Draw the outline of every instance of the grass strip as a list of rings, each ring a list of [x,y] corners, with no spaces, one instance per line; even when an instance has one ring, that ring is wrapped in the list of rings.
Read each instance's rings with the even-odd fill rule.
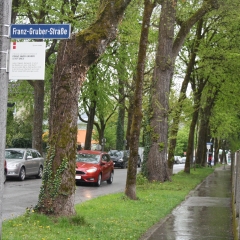
[[[196,168],[195,172],[192,168],[190,175],[182,171],[172,176],[172,181],[163,183],[155,182],[150,183],[142,176],[138,174],[137,181],[137,194],[138,200],[130,200],[122,193],[112,194],[99,197],[82,203],[75,206],[77,215],[69,218],[63,217],[59,218],[55,218],[35,213],[29,208],[24,215],[10,220],[3,221],[2,232],[2,240],[93,240],[97,239],[106,240],[114,240],[139,239],[149,228],[169,214],[173,209],[183,201],[188,194],[193,189],[215,170],[212,168]]]

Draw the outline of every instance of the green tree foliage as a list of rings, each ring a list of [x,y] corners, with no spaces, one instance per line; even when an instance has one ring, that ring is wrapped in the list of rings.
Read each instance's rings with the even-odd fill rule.
[[[120,27],[118,37],[107,49],[104,55],[102,55],[98,62],[97,73],[97,82],[94,88],[100,88],[102,84],[101,91],[97,90],[101,95],[109,96],[111,102],[107,103],[104,99],[100,101],[101,97],[96,102],[96,114],[100,115],[101,109],[100,105],[104,106],[103,110],[111,109],[118,112],[118,116],[117,121],[114,116],[113,116],[116,122],[115,127],[115,144],[110,144],[111,148],[124,149],[124,141],[127,137],[127,131],[129,123],[127,118],[127,114],[129,110],[129,99],[134,90],[134,83],[133,76],[135,72],[136,61],[136,57],[138,46],[138,42],[141,24],[139,22],[139,17],[141,13],[141,9],[139,5],[142,2],[138,0],[130,4]],[[86,97],[93,95],[87,91],[85,87]],[[94,120],[100,127],[99,117]],[[93,85],[89,80],[86,84]],[[105,129],[107,128],[108,123],[106,123]],[[103,81],[105,83],[99,83],[99,81]],[[84,96],[80,96],[81,100]],[[88,78],[90,77],[88,72]],[[109,114],[105,114],[106,117]]]
[[[95,16],[99,1],[84,1],[80,0],[68,1],[62,1],[42,0],[38,1],[34,0],[30,2],[25,0],[17,1],[19,0],[14,0],[12,8],[12,23],[22,23],[41,24],[70,23],[73,31],[89,26]],[[44,111],[44,96],[48,94],[49,84],[50,84],[49,79],[46,75],[45,81],[32,80],[27,82],[32,86],[34,93],[34,112],[33,117],[32,140],[32,146],[42,152],[42,138]],[[53,64],[56,57],[55,53],[57,48],[58,42],[56,39],[45,39],[47,44],[46,57],[46,65],[47,71],[52,75]],[[45,101],[49,96],[45,97]]]
[[[6,146],[9,147],[32,147],[32,142],[31,144],[32,138],[32,114],[25,111],[25,115],[19,118],[17,117],[14,118],[13,113],[14,109],[8,109],[7,117],[7,121],[6,142]]]
[[[207,128],[204,130],[205,136],[199,136],[200,139],[204,139],[200,145],[200,141],[198,141],[198,147],[199,151],[203,150],[202,154],[197,157],[197,161],[201,163],[202,159],[205,159],[206,141],[215,136],[217,131],[220,130],[219,125],[221,121],[226,128],[231,129],[231,126],[226,127],[225,123],[228,123],[228,120],[224,121],[222,117],[225,115],[225,109],[229,107],[231,109],[232,107],[230,99],[229,105],[224,108],[223,106],[234,92],[234,90],[238,91],[237,77],[235,75],[235,70],[239,68],[237,61],[233,61],[234,57],[238,55],[238,44],[236,44],[238,37],[238,31],[234,32],[237,17],[233,20],[232,16],[237,16],[238,6],[234,1],[222,3],[218,11],[210,13],[203,18],[198,24],[202,21],[202,29],[199,30],[201,34],[199,40],[193,37],[193,34],[190,34],[183,48],[182,52],[187,54],[181,54],[181,59],[184,64],[190,62],[190,58],[193,54],[197,54],[193,69],[191,71],[190,80],[193,91],[193,97],[195,109],[193,116],[200,110],[203,111],[210,104],[212,105],[209,116],[205,113],[200,115],[199,119],[200,123],[205,118]],[[220,138],[227,135],[223,131],[217,136]],[[195,42],[196,47],[197,40],[199,43],[196,51],[193,47]],[[189,139],[188,147],[192,145],[193,141]],[[236,115],[237,109],[235,109],[235,114],[233,110],[231,117]],[[217,114],[221,115],[220,119],[217,120]],[[189,147],[188,154],[192,153]],[[195,126],[191,129],[194,129],[197,123],[195,119]],[[223,116],[220,108],[224,111]],[[190,71],[186,70],[187,74]],[[219,107],[216,105],[220,103]],[[214,111],[216,107],[218,110]],[[187,158],[186,164],[188,161],[188,156]],[[190,130],[190,135],[192,130]]]
[[[231,138],[232,135],[236,140],[236,136],[233,132],[231,126],[237,126],[235,122],[238,118],[238,108],[235,101],[238,101],[238,96],[237,92],[239,91],[238,76],[236,75],[236,70],[240,68],[237,60],[239,53],[239,32],[236,27],[238,24],[238,18],[232,18],[236,16],[239,9],[238,5],[235,1],[231,1],[222,5],[217,14],[212,15],[210,19],[205,22],[205,34],[204,41],[202,41],[199,50],[199,59],[197,69],[198,75],[205,79],[206,84],[202,93],[200,110],[204,110],[209,104],[212,104],[208,119],[206,119],[207,115],[205,113],[201,115],[200,121],[204,120],[208,122],[208,131],[204,130],[205,135],[207,134],[208,139],[215,137],[219,140]],[[206,140],[201,145],[199,140],[198,142],[198,149],[204,149],[203,154],[197,154],[197,160],[200,161],[205,154],[206,148],[205,149]],[[215,102],[211,103],[210,97]],[[203,135],[198,137],[203,140]],[[233,120],[230,125],[229,119]],[[234,100],[230,97],[234,95]],[[222,129],[226,128],[226,132]],[[238,131],[238,127],[234,129]],[[226,113],[228,111],[228,118]],[[223,116],[226,116],[226,120]]]
[[[188,136],[189,130],[189,126],[187,125],[179,129],[177,137],[177,142],[175,150],[175,155],[178,156],[184,156],[184,152],[185,153],[187,152]]]

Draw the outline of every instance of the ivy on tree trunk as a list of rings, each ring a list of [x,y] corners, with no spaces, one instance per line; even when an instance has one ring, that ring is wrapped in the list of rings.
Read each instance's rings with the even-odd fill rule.
[[[122,18],[124,12],[131,0],[120,0],[116,1],[108,0],[102,0],[99,7],[99,14],[95,22],[88,28],[78,33],[72,35],[70,39],[61,41],[59,47],[52,83],[50,109],[49,124],[49,146],[45,166],[42,185],[40,191],[38,203],[35,209],[42,213],[57,216],[69,216],[75,214],[74,204],[75,182],[75,159],[77,144],[77,130],[78,100],[81,85],[85,79],[86,75],[89,68],[104,52],[109,43],[115,39],[118,25]]]

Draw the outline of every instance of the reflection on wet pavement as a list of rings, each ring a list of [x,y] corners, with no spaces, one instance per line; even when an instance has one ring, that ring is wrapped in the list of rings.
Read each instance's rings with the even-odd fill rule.
[[[223,169],[222,167],[215,170],[215,172],[211,175],[196,189],[192,193],[184,202],[175,209],[173,211],[163,223],[158,225],[147,237],[141,239],[158,240],[200,240],[204,239],[211,240],[233,240],[232,230],[231,207],[231,202],[230,198],[231,194],[231,175],[230,168]]]

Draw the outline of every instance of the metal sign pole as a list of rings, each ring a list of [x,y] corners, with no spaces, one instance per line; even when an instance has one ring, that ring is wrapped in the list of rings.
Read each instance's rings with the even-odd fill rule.
[[[6,133],[7,111],[8,89],[8,61],[8,51],[10,47],[10,38],[8,37],[9,33],[9,26],[11,22],[11,18],[12,0],[0,0],[0,215],[1,213],[0,220],[0,239],[2,239],[2,211],[3,191],[4,185],[3,181],[4,177],[4,168],[6,140]]]

